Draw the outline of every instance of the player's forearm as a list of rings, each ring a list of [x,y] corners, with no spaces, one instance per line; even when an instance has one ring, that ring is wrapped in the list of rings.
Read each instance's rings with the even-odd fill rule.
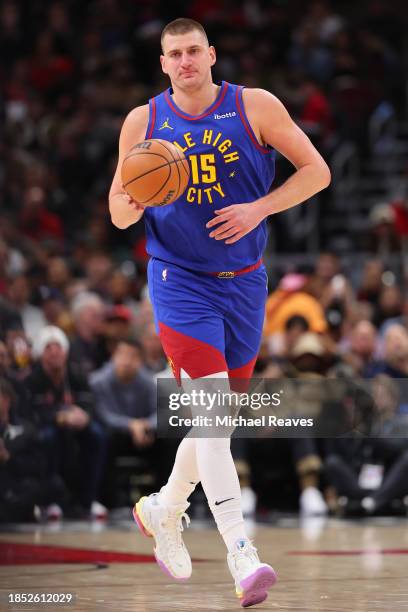
[[[288,209],[303,202],[328,186],[331,180],[330,171],[326,164],[317,165],[309,164],[300,168],[279,187],[266,196],[258,200],[257,202],[266,216],[280,212]]]
[[[109,208],[112,222],[118,229],[125,229],[140,220],[143,214],[143,210],[136,210],[130,205],[127,197],[124,194],[118,193],[109,197]]]

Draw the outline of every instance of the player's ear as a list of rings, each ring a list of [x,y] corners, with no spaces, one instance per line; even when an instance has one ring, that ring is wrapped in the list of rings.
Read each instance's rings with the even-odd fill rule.
[[[165,57],[164,55],[160,55],[160,60],[163,73],[167,74],[167,71],[165,67]]]
[[[216,62],[216,52],[214,47],[212,46],[209,47],[210,59],[210,65],[213,66]]]

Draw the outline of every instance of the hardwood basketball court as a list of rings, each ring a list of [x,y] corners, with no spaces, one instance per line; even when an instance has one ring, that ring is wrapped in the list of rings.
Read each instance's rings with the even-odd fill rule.
[[[11,528],[0,534],[0,562],[1,610],[57,610],[94,611],[99,610],[143,612],[239,610],[240,606],[235,596],[232,581],[226,565],[226,553],[222,542],[215,529],[197,524],[185,532],[185,540],[193,559],[193,576],[187,583],[173,582],[163,574],[153,560],[151,540],[142,536],[131,521],[119,521],[114,524],[64,523],[60,526],[21,526],[14,532]],[[282,519],[273,526],[253,525],[253,536],[263,561],[273,564],[280,578],[266,602],[251,609],[315,612],[367,612],[408,610],[408,532],[405,519],[378,519],[357,522],[316,519],[304,524],[295,519]],[[75,601],[67,606],[52,604],[9,604],[8,593],[69,593],[75,594]]]

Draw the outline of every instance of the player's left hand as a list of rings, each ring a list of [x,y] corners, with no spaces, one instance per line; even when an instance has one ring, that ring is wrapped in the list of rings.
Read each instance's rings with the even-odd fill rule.
[[[232,244],[236,242],[255,228],[263,220],[265,216],[261,208],[257,202],[251,202],[253,203],[236,204],[214,211],[216,216],[206,224],[207,229],[218,225],[219,226],[208,235],[216,240],[225,240],[225,244]]]

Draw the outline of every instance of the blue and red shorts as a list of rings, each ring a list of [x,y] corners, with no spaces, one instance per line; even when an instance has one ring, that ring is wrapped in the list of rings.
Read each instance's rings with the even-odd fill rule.
[[[164,350],[173,369],[174,375],[180,384],[180,369],[194,379],[224,371],[228,371],[230,377],[248,379],[252,374],[261,341],[267,292],[267,274],[262,262],[233,274],[229,272],[208,274],[193,271],[156,258],[151,258],[148,267],[148,280],[150,295],[153,306],[156,326]]]

